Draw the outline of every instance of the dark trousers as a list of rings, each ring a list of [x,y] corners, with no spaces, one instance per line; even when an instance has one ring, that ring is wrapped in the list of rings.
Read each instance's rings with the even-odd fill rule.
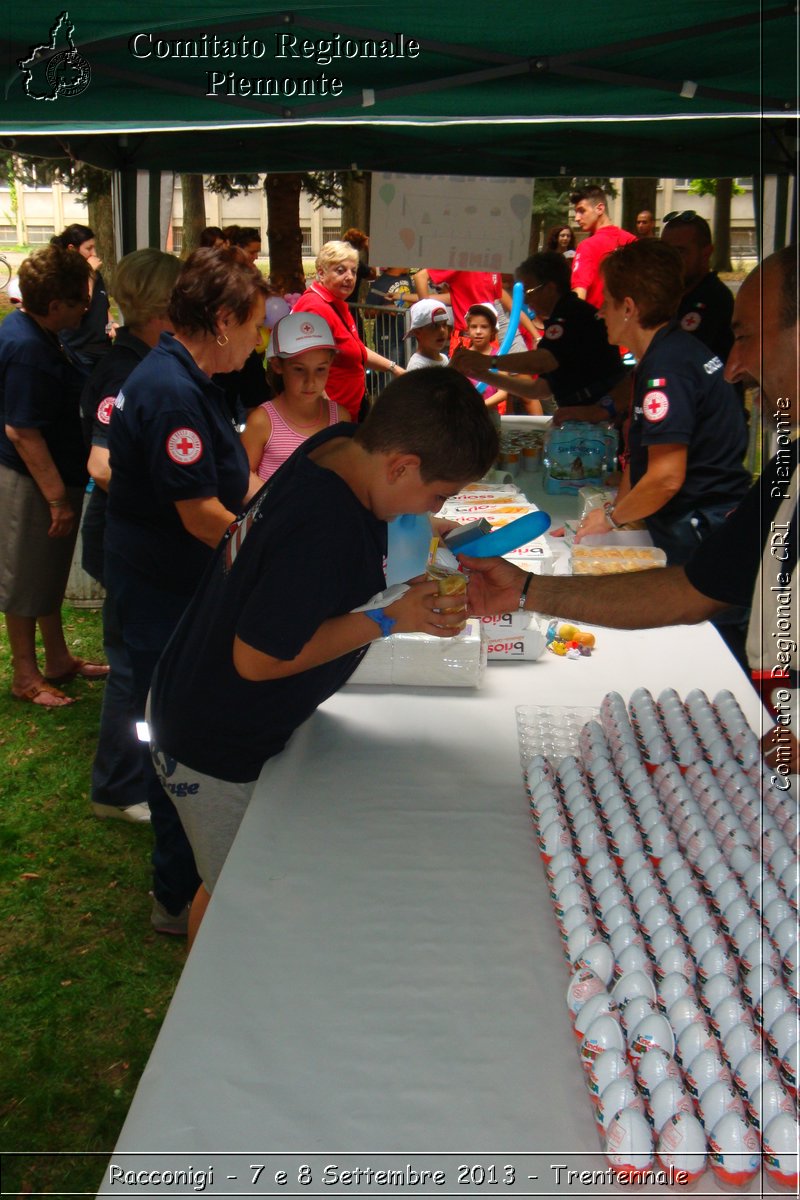
[[[141,746],[136,735],[135,724],[138,717],[134,693],[133,672],[114,601],[107,595],[103,605],[103,639],[105,656],[111,670],[104,687],[97,748],[92,770],[91,799],[96,803],[124,808],[146,800],[141,763]]]
[[[133,680],[133,698],[137,719],[144,719],[145,705],[155,667],[190,598],[174,594],[154,586],[146,577],[133,570],[125,560],[106,547],[105,570],[107,587],[118,612],[123,640],[130,661]],[[139,758],[155,841],[153,856],[153,891],[156,898],[171,914],[176,915],[192,900],[201,882],[190,845],[172,801],[160,786],[152,764],[148,743],[140,744]]]

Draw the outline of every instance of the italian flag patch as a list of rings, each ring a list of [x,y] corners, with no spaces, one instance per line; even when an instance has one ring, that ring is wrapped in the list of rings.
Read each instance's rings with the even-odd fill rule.
[[[649,380],[647,384],[647,388],[657,388],[666,386],[666,382],[667,382],[665,378],[655,378]]]

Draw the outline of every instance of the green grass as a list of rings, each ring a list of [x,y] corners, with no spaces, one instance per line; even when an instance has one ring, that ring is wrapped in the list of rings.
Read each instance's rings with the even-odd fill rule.
[[[0,1061],[0,1142],[3,1195],[26,1196],[49,1192],[60,1197],[97,1191],[106,1162],[87,1153],[112,1151],[183,964],[186,943],[154,934],[149,925],[150,827],[96,819],[90,810],[89,786],[103,684],[77,680],[65,688],[79,700],[70,708],[47,711],[11,699],[8,648],[4,628],[0,637],[0,763],[4,785],[0,825],[0,981],[4,1015]],[[102,658],[100,612],[64,608],[68,645],[81,657]]]

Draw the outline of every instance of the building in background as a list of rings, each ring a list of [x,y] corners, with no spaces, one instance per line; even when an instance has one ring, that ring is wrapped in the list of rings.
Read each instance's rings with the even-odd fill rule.
[[[18,182],[13,191],[7,183],[0,183],[0,247],[13,245],[36,246],[47,244],[54,235],[73,222],[87,223],[87,208],[80,196],[72,192],[62,183],[32,186]],[[234,224],[259,228],[262,234],[263,254],[267,252],[267,222],[266,199],[261,174],[258,186],[231,199],[206,190],[205,207],[207,224],[223,227]],[[300,223],[303,236],[303,257],[314,258],[324,242],[340,237],[342,229],[340,211],[326,207],[316,208],[310,197],[302,193],[300,201]],[[171,228],[166,249],[179,253],[182,245],[182,197],[179,178],[176,177]]]
[[[54,234],[73,222],[86,223],[86,205],[62,184],[31,186],[18,183],[14,191],[6,184],[0,184],[0,246],[46,244]],[[263,254],[267,252],[267,212],[262,174],[258,186],[245,195],[239,195],[231,199],[206,191],[205,207],[207,224],[223,227],[232,224],[258,227],[262,234]],[[733,196],[731,212],[731,253],[734,266],[751,266],[756,258],[755,222],[751,179],[736,179],[744,194]],[[341,214],[337,209],[317,208],[308,196],[301,195],[300,222],[303,238],[303,257],[313,259],[325,242],[341,235]],[[691,179],[661,179],[657,186],[656,215],[659,232],[664,213],[691,209],[713,223],[713,196],[694,196],[688,191]],[[179,253],[182,242],[182,197],[178,181],[175,187],[172,224],[167,249]],[[622,179],[613,179],[618,195],[609,202],[611,220],[619,224],[622,208]]]

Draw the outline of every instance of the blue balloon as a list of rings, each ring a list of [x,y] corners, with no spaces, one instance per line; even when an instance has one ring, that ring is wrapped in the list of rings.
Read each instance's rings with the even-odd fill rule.
[[[512,305],[508,325],[504,339],[498,351],[498,356],[506,353],[512,345],[519,326],[520,317],[523,305],[524,289],[522,282],[516,281],[512,293]],[[483,382],[475,385],[479,393],[483,394],[490,384]]]

